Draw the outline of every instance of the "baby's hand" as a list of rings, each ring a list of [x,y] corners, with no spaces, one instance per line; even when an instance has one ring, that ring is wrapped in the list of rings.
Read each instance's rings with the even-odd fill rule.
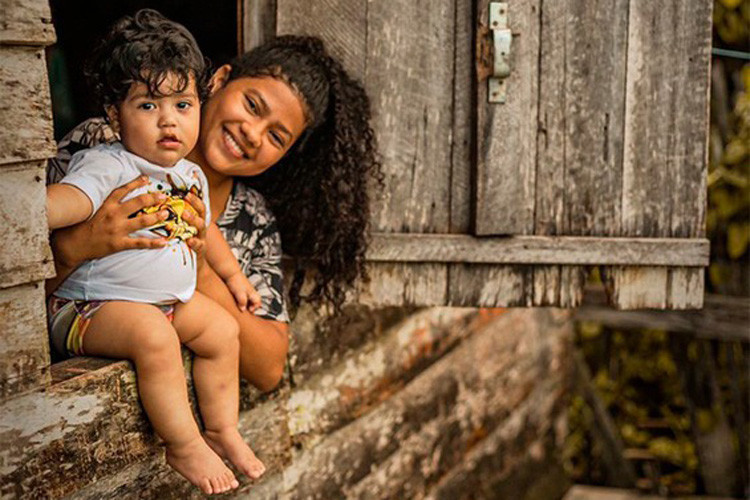
[[[260,295],[242,272],[237,272],[225,280],[227,286],[233,295],[237,303],[238,307],[241,311],[245,311],[249,309],[253,313],[261,304],[261,299]]]

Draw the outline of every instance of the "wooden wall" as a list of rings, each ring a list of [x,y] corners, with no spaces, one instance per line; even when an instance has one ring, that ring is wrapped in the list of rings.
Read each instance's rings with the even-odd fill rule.
[[[47,0],[24,2],[17,0],[3,0],[0,9],[0,163],[0,218],[4,231],[0,256],[0,322],[3,326],[0,338],[0,401],[14,394],[49,381],[49,353],[46,330],[43,280],[54,272],[47,240],[47,229],[45,209],[45,160],[55,153],[52,126],[52,115],[44,52],[44,47],[55,41]]]

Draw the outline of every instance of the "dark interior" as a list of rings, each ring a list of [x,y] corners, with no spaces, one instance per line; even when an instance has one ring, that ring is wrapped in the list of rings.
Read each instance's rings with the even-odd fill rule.
[[[167,0],[152,1],[138,0],[126,0],[115,2],[106,2],[90,0],[50,0],[53,21],[57,35],[57,43],[46,50],[54,115],[55,140],[59,140],[74,126],[89,117],[102,115],[90,98],[83,74],[83,64],[91,50],[106,32],[114,21],[124,15],[131,14],[141,8],[154,8],[167,17],[183,24],[192,32],[205,55],[215,67],[229,61],[238,51],[238,0],[219,0],[214,2]]]

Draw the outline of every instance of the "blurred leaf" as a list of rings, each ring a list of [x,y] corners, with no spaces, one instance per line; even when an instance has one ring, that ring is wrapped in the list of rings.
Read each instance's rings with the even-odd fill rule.
[[[715,287],[720,287],[724,284],[728,282],[731,277],[731,269],[727,265],[719,263],[714,262],[709,265],[709,277],[711,284]]]
[[[741,72],[741,80],[745,89],[750,91],[750,62],[743,65]],[[748,11],[750,14],[750,2],[748,2]]]
[[[729,142],[725,148],[722,160],[723,163],[729,165],[736,165],[746,159],[748,150],[748,145],[740,138],[735,138]]]
[[[684,454],[683,446],[675,440],[663,437],[659,437],[652,440],[649,444],[648,449],[654,456],[677,465],[681,465],[686,462]]]
[[[696,413],[696,424],[700,433],[706,434],[713,430],[716,425],[717,421],[716,417],[713,411],[709,409],[698,409]]]
[[[579,329],[581,336],[583,340],[587,340],[592,339],[598,337],[601,333],[603,328],[601,323],[589,321],[584,321],[579,324]]]
[[[743,0],[719,0],[720,3],[726,8],[731,10],[737,8],[735,7],[739,6],[742,1]]]
[[[738,259],[746,252],[750,238],[750,223],[744,222],[746,223],[730,223],[727,229],[727,249],[729,257],[734,260]]]

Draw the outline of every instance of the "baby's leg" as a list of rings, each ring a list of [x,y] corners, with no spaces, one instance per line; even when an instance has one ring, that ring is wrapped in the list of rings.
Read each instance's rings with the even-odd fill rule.
[[[163,313],[154,305],[120,301],[112,301],[104,304],[93,316],[83,338],[83,344],[86,354],[131,360],[135,364],[138,388],[142,404],[156,432],[166,443],[167,461],[172,467],[207,494],[224,492],[239,485],[233,474],[202,438],[189,404],[180,348],[180,342],[175,330]]]
[[[239,326],[229,313],[208,297],[197,292],[188,303],[178,305],[175,311],[174,325],[182,342],[196,354],[193,363],[193,377],[201,414],[206,428],[205,435],[207,441],[217,453],[228,459],[245,474],[254,479],[263,475],[265,467],[245,442],[237,429],[239,406]]]

